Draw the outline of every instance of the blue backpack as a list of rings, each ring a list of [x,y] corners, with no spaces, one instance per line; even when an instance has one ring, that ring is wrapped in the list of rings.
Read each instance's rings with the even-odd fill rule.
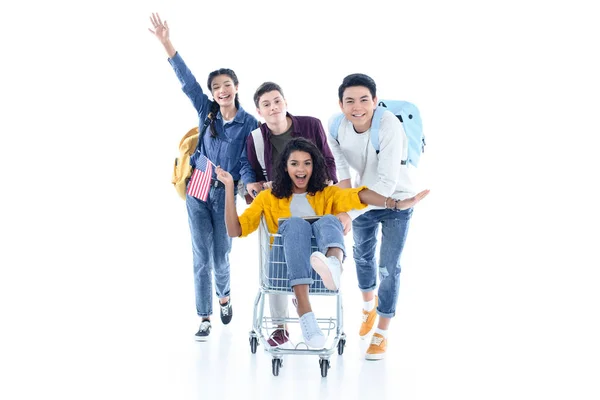
[[[419,162],[421,153],[423,153],[426,144],[422,126],[422,122],[418,108],[413,104],[407,101],[391,100],[380,100],[373,116],[371,128],[371,142],[377,154],[379,154],[380,147],[379,138],[379,128],[382,116],[386,110],[392,112],[401,122],[408,139],[408,150],[407,159],[401,161],[402,165],[409,163],[417,168]],[[333,118],[329,126],[329,133],[333,138],[337,140],[340,125],[344,118],[344,114],[340,114]]]

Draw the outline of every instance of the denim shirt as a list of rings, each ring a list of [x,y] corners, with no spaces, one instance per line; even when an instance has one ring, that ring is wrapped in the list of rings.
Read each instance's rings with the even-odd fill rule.
[[[207,128],[203,138],[203,145],[199,145],[190,160],[192,166],[196,167],[196,163],[200,154],[204,154],[213,163],[229,172],[236,181],[241,178],[245,184],[255,182],[256,178],[247,158],[246,140],[253,130],[258,127],[258,121],[251,115],[245,112],[240,105],[233,120],[224,125],[222,116],[219,110],[215,121],[216,133],[215,139],[211,135],[211,126]],[[178,51],[172,58],[168,59],[182,85],[182,89],[191,101],[197,111],[199,118],[199,128],[201,129],[210,110],[211,102],[206,94],[204,94],[199,83],[187,67]],[[216,176],[213,170],[213,178]]]

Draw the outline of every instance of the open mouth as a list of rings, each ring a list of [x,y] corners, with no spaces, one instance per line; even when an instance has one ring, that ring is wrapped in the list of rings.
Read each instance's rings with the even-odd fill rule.
[[[365,116],[367,114],[365,113],[353,113],[352,116],[356,118],[360,118]]]
[[[227,100],[232,96],[230,95],[222,95],[218,97],[220,101],[221,100]]]
[[[307,175],[305,174],[296,174],[295,177],[296,183],[302,185],[306,183],[307,181]]]

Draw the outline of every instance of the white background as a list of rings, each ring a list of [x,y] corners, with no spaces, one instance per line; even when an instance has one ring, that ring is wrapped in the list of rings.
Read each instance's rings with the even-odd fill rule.
[[[56,398],[175,398],[284,396],[367,397],[418,399],[461,398],[557,398],[596,399],[600,397],[599,292],[597,162],[599,89],[598,16],[589,2],[312,1],[290,2],[232,0],[227,2],[188,1],[14,2],[2,6],[0,157],[2,189],[0,213],[0,397],[5,399]],[[153,10],[169,21],[172,41],[204,88],[207,73],[222,66],[237,72],[242,106],[255,115],[251,94],[266,79],[282,85],[291,113],[327,119],[337,108],[337,88],[346,74],[363,71],[377,80],[379,97],[413,100],[421,110],[428,146],[421,165],[422,185],[433,191],[415,212],[404,255],[402,293],[390,333],[390,353],[383,363],[366,363],[354,332],[360,301],[351,259],[344,275],[348,348],[342,360],[334,357],[328,380],[321,380],[316,361],[287,360],[280,378],[272,378],[268,353],[251,356],[246,343],[256,285],[256,237],[235,240],[232,256],[232,292],[236,317],[230,328],[214,323],[213,341],[202,348],[190,338],[199,324],[194,314],[190,243],[185,207],[169,183],[179,138],[198,121],[157,40],[147,30]]]

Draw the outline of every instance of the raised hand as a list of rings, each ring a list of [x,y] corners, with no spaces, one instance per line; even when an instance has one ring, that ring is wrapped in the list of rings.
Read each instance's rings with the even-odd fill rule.
[[[395,208],[398,210],[403,210],[408,209],[414,206],[429,194],[430,190],[425,190],[412,197],[407,199],[396,201]]]
[[[158,38],[161,43],[165,43],[165,42],[169,41],[169,30],[168,25],[166,19],[163,23],[158,13],[152,13],[151,18],[150,16],[150,21],[154,29],[154,30],[148,28],[149,31]]]

